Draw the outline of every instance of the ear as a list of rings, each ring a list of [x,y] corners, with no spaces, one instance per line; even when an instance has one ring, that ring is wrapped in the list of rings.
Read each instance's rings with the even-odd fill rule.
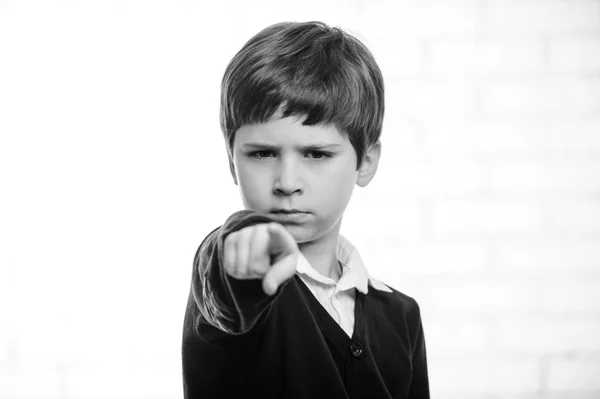
[[[381,153],[381,143],[379,139],[375,144],[371,145],[366,152],[363,157],[363,161],[360,168],[358,170],[358,175],[356,184],[361,187],[367,186],[373,178],[377,170],[378,165]]]
[[[236,177],[235,167],[231,156],[228,156],[229,162],[229,166],[232,177],[235,185],[238,185],[237,176]]]

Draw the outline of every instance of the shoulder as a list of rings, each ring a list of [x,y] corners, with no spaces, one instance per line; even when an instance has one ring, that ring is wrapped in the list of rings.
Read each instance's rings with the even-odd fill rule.
[[[376,279],[370,278],[369,281],[369,291],[367,295],[373,301],[388,309],[385,311],[390,311],[396,314],[402,314],[410,322],[418,323],[420,320],[420,308],[416,299],[394,288],[387,285]]]

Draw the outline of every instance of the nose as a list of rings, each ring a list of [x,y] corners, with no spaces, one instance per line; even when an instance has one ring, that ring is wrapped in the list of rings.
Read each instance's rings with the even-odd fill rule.
[[[277,169],[273,189],[274,187],[274,193],[278,195],[291,195],[295,193],[302,193],[303,191],[300,173],[300,165],[290,157],[285,158],[283,156],[277,164]]]

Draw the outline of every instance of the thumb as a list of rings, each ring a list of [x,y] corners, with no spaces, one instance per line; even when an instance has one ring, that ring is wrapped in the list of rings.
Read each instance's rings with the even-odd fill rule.
[[[277,291],[280,285],[295,275],[297,266],[298,252],[292,252],[282,258],[272,265],[263,278],[263,282],[262,283],[264,292],[268,295],[274,295]]]

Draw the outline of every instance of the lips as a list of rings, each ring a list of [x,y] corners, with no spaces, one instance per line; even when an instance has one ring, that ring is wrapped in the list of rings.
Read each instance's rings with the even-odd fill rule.
[[[269,212],[269,215],[277,222],[284,224],[300,224],[305,222],[308,218],[310,214],[296,209],[274,209]]]
[[[273,209],[269,212],[272,213],[281,213],[286,214],[301,213],[305,213],[305,212],[295,209]]]

